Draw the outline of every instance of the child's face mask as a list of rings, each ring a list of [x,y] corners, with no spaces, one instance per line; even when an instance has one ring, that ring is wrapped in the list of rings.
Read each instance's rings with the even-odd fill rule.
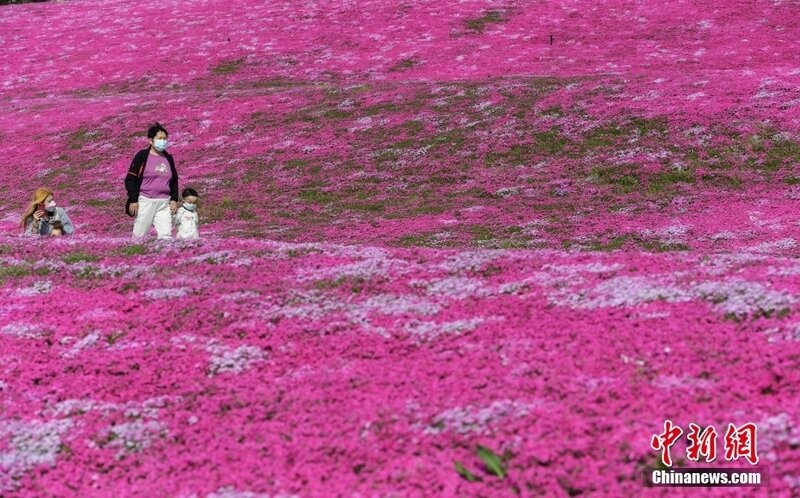
[[[183,205],[183,207],[190,211],[195,211],[196,207],[196,205],[197,204],[184,202]]]

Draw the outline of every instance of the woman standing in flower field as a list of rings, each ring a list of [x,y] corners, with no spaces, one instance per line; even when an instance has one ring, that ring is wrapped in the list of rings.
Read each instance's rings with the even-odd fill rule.
[[[74,233],[74,227],[69,217],[64,209],[56,206],[53,192],[49,188],[40,187],[34,192],[31,203],[22,217],[20,224],[20,228],[29,234],[50,235],[54,224],[60,223],[63,234],[70,235]]]
[[[128,196],[126,212],[135,219],[133,230],[133,237],[141,237],[147,234],[151,226],[155,227],[159,239],[172,237],[172,216],[177,212],[178,190],[178,177],[173,157],[166,151],[168,132],[161,124],[155,123],[148,129],[147,136],[151,146],[138,152],[134,157],[125,180],[125,185]]]

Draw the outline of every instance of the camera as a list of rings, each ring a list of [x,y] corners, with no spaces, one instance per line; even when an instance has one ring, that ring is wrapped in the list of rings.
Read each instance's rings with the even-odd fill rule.
[[[41,219],[45,221],[49,220],[49,216],[44,203],[37,203],[35,207],[34,213],[37,212],[41,211],[43,214]]]

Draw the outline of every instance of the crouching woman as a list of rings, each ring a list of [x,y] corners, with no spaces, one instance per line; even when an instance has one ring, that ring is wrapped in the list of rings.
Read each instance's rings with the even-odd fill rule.
[[[46,188],[38,188],[34,193],[32,201],[22,217],[20,227],[26,234],[50,235],[54,227],[60,224],[64,235],[72,235],[75,227],[64,209],[56,205],[53,192]]]

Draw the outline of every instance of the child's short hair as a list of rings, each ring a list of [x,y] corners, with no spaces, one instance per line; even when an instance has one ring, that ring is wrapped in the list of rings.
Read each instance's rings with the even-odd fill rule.
[[[51,230],[53,230],[55,229],[63,231],[63,223],[60,221],[56,220],[51,223]]]
[[[198,197],[200,197],[199,196],[196,190],[192,188],[185,188],[182,193],[183,198],[191,196]]]

